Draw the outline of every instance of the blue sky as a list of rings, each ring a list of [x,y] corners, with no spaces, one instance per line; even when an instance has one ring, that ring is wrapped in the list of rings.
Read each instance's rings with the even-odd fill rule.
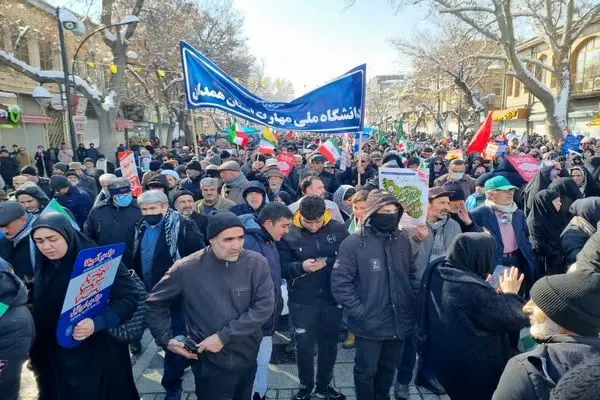
[[[422,29],[427,25],[426,14],[423,10],[413,7],[396,14],[387,0],[356,0],[355,5],[344,11],[345,0],[234,0],[235,5],[245,18],[244,30],[249,42],[250,49],[257,59],[264,62],[267,77],[288,79],[293,83],[297,97],[361,64],[366,63],[368,76],[406,72],[409,68],[409,62],[396,53],[390,44],[389,39],[410,34],[414,29]],[[51,4],[67,6],[78,11],[78,0],[48,0]]]
[[[367,71],[369,76],[407,71],[409,67],[408,60],[402,60],[389,43],[390,38],[406,35],[416,28],[425,25],[425,13],[419,10],[406,10],[396,15],[387,0],[357,0],[354,6],[343,12],[345,4],[343,0],[235,0],[235,4],[245,17],[245,29],[251,50],[259,60],[264,60],[266,71],[269,76],[285,78],[291,80],[298,95],[338,76],[358,65],[367,63]]]

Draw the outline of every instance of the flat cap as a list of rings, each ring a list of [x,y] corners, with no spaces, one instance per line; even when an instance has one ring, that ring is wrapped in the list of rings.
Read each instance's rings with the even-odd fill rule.
[[[0,227],[4,227],[21,217],[26,215],[26,210],[23,205],[15,201],[6,201],[1,203],[0,204]]]
[[[219,172],[220,171],[235,171],[239,172],[241,171],[241,167],[240,166],[236,161],[231,160],[224,163],[218,167]]]

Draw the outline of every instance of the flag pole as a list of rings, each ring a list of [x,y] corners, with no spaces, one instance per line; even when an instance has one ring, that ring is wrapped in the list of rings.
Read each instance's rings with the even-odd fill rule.
[[[362,152],[362,132],[359,132],[359,139],[358,154],[358,158],[357,163],[358,161],[357,169],[358,177],[357,179],[359,188],[361,185],[361,175],[359,167],[361,166]]]
[[[198,141],[196,127],[195,118],[193,110],[189,110],[191,115],[191,122],[194,140],[193,141],[194,153],[197,158],[199,157],[197,142]]]

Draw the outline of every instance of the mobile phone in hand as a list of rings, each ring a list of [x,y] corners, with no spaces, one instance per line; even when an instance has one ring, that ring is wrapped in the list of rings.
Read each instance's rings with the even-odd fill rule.
[[[494,270],[492,276],[492,280],[491,284],[495,289],[499,288],[500,281],[499,278],[504,272],[509,267],[501,265],[497,265]]]
[[[187,337],[186,336],[183,340],[184,349],[189,352],[192,353],[198,353],[198,349],[196,344],[191,338]]]

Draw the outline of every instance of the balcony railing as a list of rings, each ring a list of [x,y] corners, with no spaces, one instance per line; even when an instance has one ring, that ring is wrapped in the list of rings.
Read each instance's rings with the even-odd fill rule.
[[[591,93],[598,92],[600,93],[600,75],[596,76],[587,78],[586,79],[578,81],[576,76],[572,76],[572,95],[578,95]]]

